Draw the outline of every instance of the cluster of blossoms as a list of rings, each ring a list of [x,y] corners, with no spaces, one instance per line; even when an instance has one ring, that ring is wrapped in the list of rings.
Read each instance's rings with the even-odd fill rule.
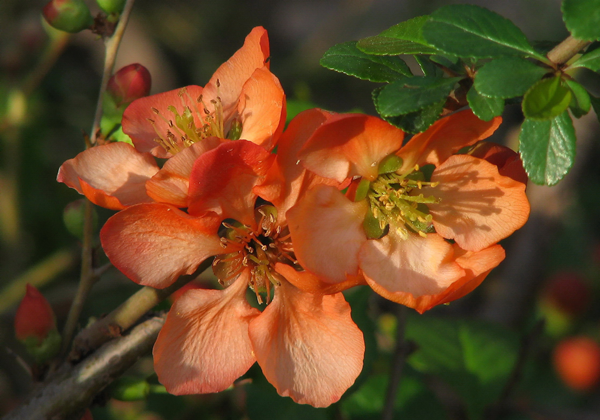
[[[364,353],[363,334],[352,320],[342,290],[368,283],[378,294],[421,312],[469,293],[505,256],[498,242],[523,225],[529,215],[524,173],[517,154],[501,146],[479,142],[495,131],[501,120],[483,122],[466,110],[444,118],[403,145],[404,132],[377,118],[359,114],[335,114],[314,108],[297,115],[285,129],[285,96],[277,78],[270,72],[268,38],[264,28],[255,28],[247,37],[243,47],[216,71],[206,87],[193,86],[136,100],[124,112],[122,127],[135,144],[111,143],[91,148],[63,164],[57,179],[80,192],[97,205],[120,211],[110,218],[101,231],[102,246],[113,264],[136,283],[158,288],[168,287],[181,275],[193,273],[203,260],[214,256],[213,271],[223,290],[189,290],[175,301],[154,347],[155,369],[160,381],[173,395],[224,391],[256,362],[280,394],[296,401],[323,408],[338,400],[361,372]],[[248,304],[247,289],[251,290],[263,311]],[[454,154],[469,145],[468,153]],[[160,168],[155,158],[166,159]]]

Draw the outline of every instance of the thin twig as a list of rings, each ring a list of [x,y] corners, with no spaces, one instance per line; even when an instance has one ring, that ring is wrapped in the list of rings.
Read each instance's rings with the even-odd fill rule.
[[[394,416],[394,407],[406,358],[410,351],[408,344],[404,337],[407,314],[407,308],[401,305],[397,305],[396,316],[397,321],[396,334],[396,338],[395,348],[392,360],[392,367],[388,384],[384,406],[382,413],[382,420],[392,420]]]

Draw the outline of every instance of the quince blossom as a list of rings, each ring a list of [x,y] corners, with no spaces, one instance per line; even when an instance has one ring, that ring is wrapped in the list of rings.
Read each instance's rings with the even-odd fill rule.
[[[319,175],[341,182],[353,180],[346,196],[333,186],[319,185],[307,192],[287,214],[297,259],[302,265],[325,281],[334,284],[362,273],[372,289],[386,298],[423,312],[438,304],[452,301],[472,291],[504,257],[504,250],[496,242],[508,236],[526,222],[529,214],[529,204],[525,195],[524,172],[514,152],[486,147],[470,154],[454,154],[459,150],[490,136],[500,123],[500,117],[486,123],[467,110],[442,118],[423,133],[416,135],[403,147],[404,133],[379,118],[358,114],[339,115],[330,119],[318,128],[300,151],[300,159],[305,168]],[[428,177],[426,169],[433,166],[433,172]]]

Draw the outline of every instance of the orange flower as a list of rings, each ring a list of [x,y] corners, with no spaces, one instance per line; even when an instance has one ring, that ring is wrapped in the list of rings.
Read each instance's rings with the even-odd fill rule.
[[[139,203],[163,202],[186,208],[188,204],[187,192],[190,171],[196,157],[222,143],[230,140],[245,139],[271,151],[282,131],[285,120],[285,96],[277,78],[269,70],[269,48],[266,30],[257,26],[247,37],[243,47],[218,69],[205,87],[191,86],[135,100],[125,111],[122,123],[124,132],[132,138],[135,148],[125,143],[112,143],[92,148],[65,162],[60,168],[57,179],[87,197],[97,205],[117,210]],[[171,158],[161,169],[152,157]]]
[[[473,290],[504,257],[504,250],[496,243],[522,226],[528,218],[529,210],[524,183],[500,174],[498,166],[473,154],[453,155],[459,150],[489,136],[501,122],[499,118],[486,122],[479,120],[468,110],[439,120],[425,132],[417,135],[402,147],[404,132],[377,118],[358,114],[338,115],[320,126],[300,151],[300,159],[305,167],[316,174],[342,182],[349,179],[353,180],[346,196],[332,186],[318,186],[308,192],[287,214],[297,259],[304,267],[330,283],[343,282],[350,276],[364,274],[366,281],[376,292],[389,299],[423,312],[438,304],[456,299]],[[506,166],[508,160],[506,156],[498,161]],[[432,165],[434,169],[430,177],[425,174]]]
[[[284,196],[300,189],[296,179],[310,178],[302,168],[292,181],[285,172],[276,173],[284,161],[290,160],[292,137],[302,134],[305,125],[317,126],[323,113],[307,113],[293,121],[281,140],[281,154],[276,157],[258,145],[242,140],[221,145],[199,156],[194,162],[190,177],[188,214],[170,205],[157,203],[134,205],[116,214],[106,223],[101,232],[102,245],[113,264],[133,280],[141,284],[162,288],[171,284],[179,275],[192,273],[205,258],[215,255],[213,270],[225,290],[189,290],[175,301],[154,347],[155,372],[169,392],[177,395],[216,392],[226,389],[256,361],[280,395],[289,396],[297,402],[323,407],[337,401],[361,372],[364,347],[362,333],[351,319],[350,308],[340,291],[362,281],[359,277],[332,286],[301,270],[297,264],[283,209],[293,203]],[[250,306],[246,297],[248,287],[253,291],[259,303],[268,305],[262,312]],[[257,205],[257,190],[263,190],[276,204]],[[269,175],[270,186],[262,186]]]

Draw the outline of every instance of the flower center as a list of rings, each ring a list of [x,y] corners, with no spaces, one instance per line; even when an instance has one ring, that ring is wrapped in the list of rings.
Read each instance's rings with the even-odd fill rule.
[[[232,140],[239,140],[242,130],[242,123],[236,117],[225,122],[222,102],[219,94],[207,104],[201,94],[197,99],[193,99],[185,87],[178,92],[182,107],[181,113],[173,104],[167,107],[171,116],[165,116],[155,107],[151,108],[152,112],[169,126],[165,134],[158,129],[155,119],[148,118],[158,136],[153,140],[170,153],[175,154],[197,142],[208,137],[226,138]],[[220,84],[217,80],[217,92],[219,92]]]
[[[257,226],[256,230],[238,222],[222,223],[225,228],[221,236],[221,243],[224,248],[234,249],[232,253],[218,255],[213,262],[213,271],[222,285],[229,285],[246,269],[250,269],[251,277],[249,283],[250,288],[255,292],[258,302],[263,303],[262,294],[266,294],[266,304],[270,301],[272,285],[279,286],[284,279],[275,269],[275,263],[297,264],[294,254],[290,234],[288,228],[277,225],[277,212],[274,206],[264,205],[256,209],[257,219]]]

